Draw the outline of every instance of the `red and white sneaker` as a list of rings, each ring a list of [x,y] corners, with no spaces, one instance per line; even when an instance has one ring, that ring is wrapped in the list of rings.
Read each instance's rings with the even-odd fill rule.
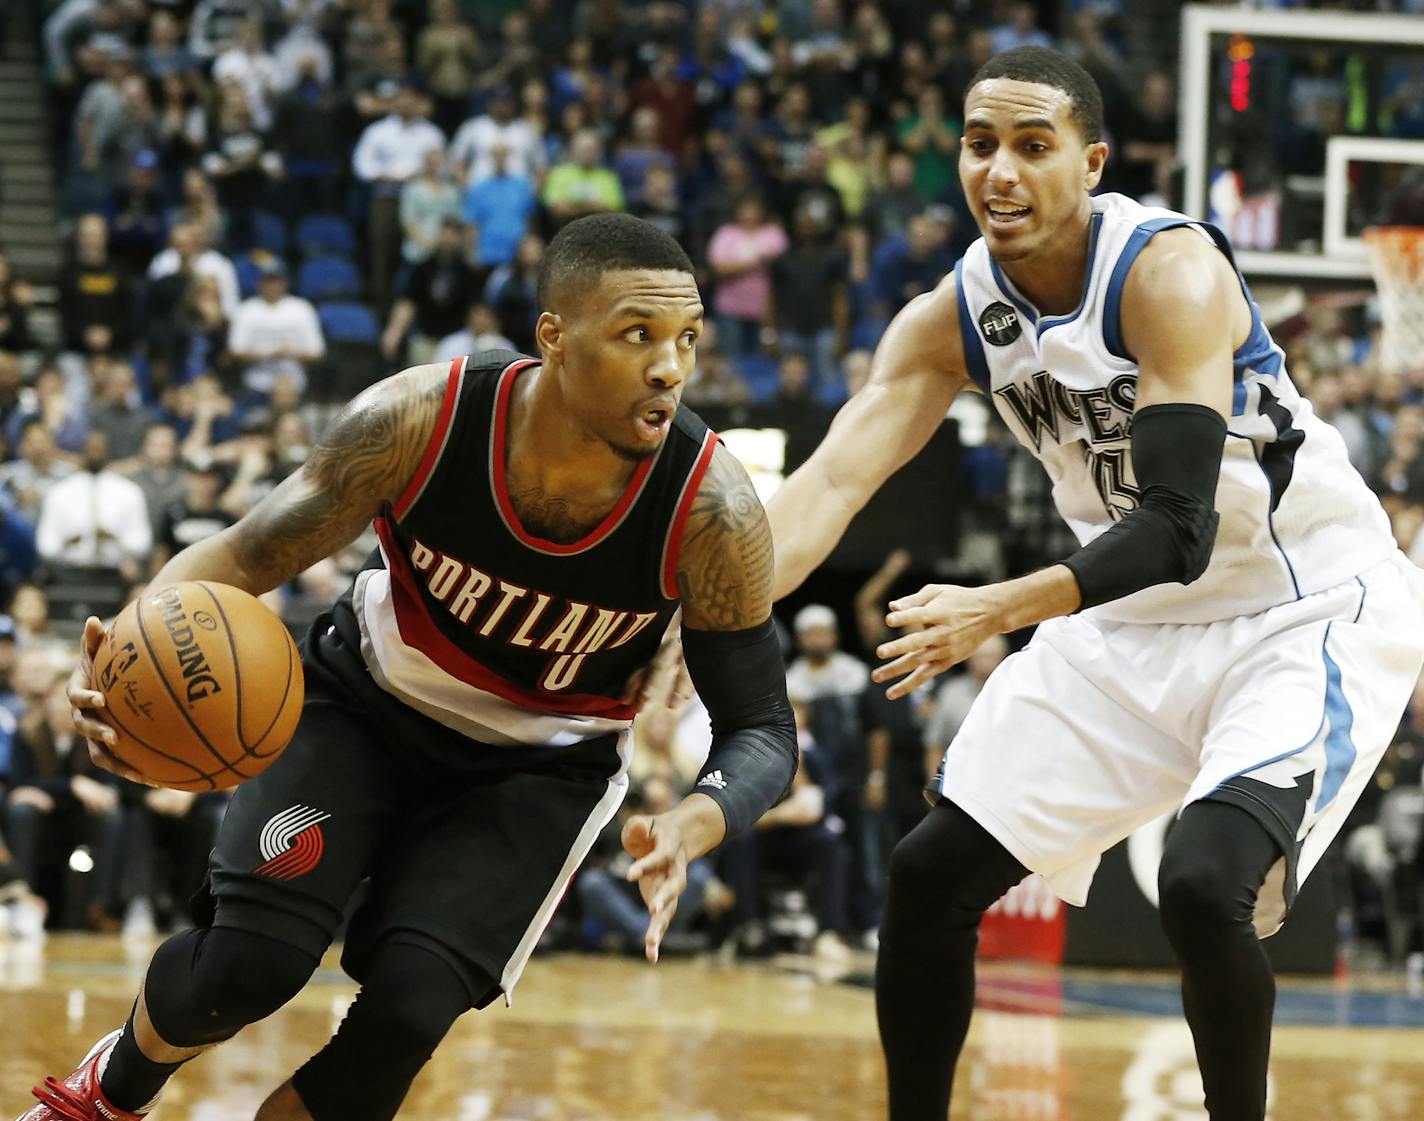
[[[147,1114],[122,1110],[112,1105],[104,1096],[100,1087],[100,1070],[104,1059],[122,1033],[120,1028],[97,1042],[74,1072],[62,1081],[51,1076],[46,1078],[43,1086],[34,1088],[33,1092],[39,1102],[16,1121],[141,1121]]]

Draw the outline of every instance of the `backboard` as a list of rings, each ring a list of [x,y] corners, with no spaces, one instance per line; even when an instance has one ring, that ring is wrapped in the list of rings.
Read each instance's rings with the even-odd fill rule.
[[[1342,281],[1367,280],[1371,275],[1358,235],[1366,224],[1424,224],[1424,23],[1419,16],[1186,5],[1181,16],[1182,46],[1179,96],[1185,211],[1221,224],[1237,247],[1239,264],[1248,275]]]

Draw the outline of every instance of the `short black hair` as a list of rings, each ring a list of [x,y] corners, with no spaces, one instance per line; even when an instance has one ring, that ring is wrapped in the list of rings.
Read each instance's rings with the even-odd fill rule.
[[[595,284],[605,272],[625,270],[669,270],[692,274],[694,270],[688,255],[679,243],[662,228],[622,212],[584,216],[562,227],[548,245],[538,276],[538,298],[542,308],[552,309],[554,301]]]
[[[1069,95],[1072,104],[1071,115],[1086,143],[1095,143],[1101,140],[1104,127],[1104,113],[1102,96],[1096,81],[1082,65],[1058,51],[1036,46],[1024,46],[1005,51],[990,58],[973,77],[965,91],[965,98],[980,82],[1000,78],[1042,84],[1061,90]]]

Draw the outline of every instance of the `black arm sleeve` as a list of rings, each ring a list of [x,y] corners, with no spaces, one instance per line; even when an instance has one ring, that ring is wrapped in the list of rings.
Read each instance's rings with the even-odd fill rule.
[[[1073,572],[1081,591],[1081,609],[1116,600],[1149,587],[1170,582],[1189,584],[1202,575],[1210,560],[1219,521],[1214,502],[1227,428],[1221,414],[1208,407],[1187,402],[1147,406],[1134,414],[1131,429],[1132,464],[1141,495],[1139,507],[1063,562]]]
[[[727,839],[750,827],[788,792],[799,760],[796,727],[786,689],[784,663],[773,622],[769,617],[761,626],[730,632],[682,629],[685,660],[691,679],[710,716],[714,743],[693,790],[716,800],[725,818]]]

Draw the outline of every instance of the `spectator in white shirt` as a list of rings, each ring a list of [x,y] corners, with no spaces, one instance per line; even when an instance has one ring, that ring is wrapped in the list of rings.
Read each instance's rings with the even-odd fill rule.
[[[477,303],[470,309],[466,328],[446,336],[438,342],[430,361],[436,363],[448,362],[457,357],[476,354],[488,350],[517,350],[516,345],[502,333],[501,326],[495,312],[487,304]]]
[[[843,697],[858,697],[869,684],[869,670],[862,661],[839,649],[838,622],[833,611],[824,605],[812,604],[801,609],[794,618],[794,629],[800,656],[791,662],[787,670],[788,691],[793,696],[808,703],[830,696]]]
[[[239,287],[235,268],[228,258],[207,246],[207,236],[203,227],[197,223],[184,222],[175,225],[170,234],[170,246],[158,254],[149,265],[148,280],[157,280],[186,269],[199,275],[212,277],[217,283],[224,313],[229,319],[235,314],[239,303]]]
[[[251,9],[256,6],[245,0],[198,0],[188,21],[189,29],[188,45],[190,50],[204,61],[214,59],[222,48],[237,39],[240,27],[251,18]]]
[[[218,56],[213,66],[212,77],[216,84],[227,78],[235,78],[244,90],[254,126],[264,131],[270,127],[272,119],[272,102],[280,87],[280,71],[276,60],[265,51],[260,20],[248,20],[241,25],[236,44]]]
[[[56,566],[111,569],[126,582],[137,580],[143,570],[142,563],[152,548],[152,530],[144,493],[137,483],[109,469],[108,438],[94,430],[85,438],[82,469],[53,484],[45,495],[36,531],[36,545],[41,558]]]
[[[69,45],[78,35],[78,29],[93,21],[94,13],[99,7],[97,0],[64,0],[49,12],[45,19],[43,30],[46,60],[51,70],[62,85],[70,85],[74,80],[74,67]]]
[[[546,169],[545,149],[541,138],[528,120],[515,116],[515,97],[510,87],[500,86],[491,93],[487,113],[473,118],[463,124],[454,136],[449,149],[451,163],[466,184],[477,183],[495,173],[494,149],[502,147],[508,151],[504,169],[507,174],[534,179]]]
[[[272,51],[278,74],[278,90],[286,91],[296,87],[304,76],[303,71],[309,66],[316,81],[323,87],[331,83],[333,71],[333,62],[330,48],[320,36],[316,27],[310,23],[296,23]]]
[[[353,154],[353,168],[357,177],[371,186],[368,241],[370,257],[371,294],[378,316],[384,317],[390,306],[392,278],[399,264],[402,235],[400,220],[400,194],[403,183],[421,172],[427,154],[434,148],[444,148],[445,135],[428,120],[429,106],[423,95],[408,83],[396,96],[396,112],[368,126],[361,135]]]
[[[308,300],[289,294],[286,270],[279,260],[271,259],[264,264],[258,295],[243,301],[232,319],[227,346],[233,360],[241,367],[245,388],[265,396],[269,394],[280,378],[289,378],[299,393],[306,385],[306,366],[321,359],[325,353],[324,339],[314,307]]]
[[[353,153],[353,169],[358,178],[379,188],[395,188],[384,193],[398,194],[399,187],[422,169],[426,155],[432,148],[443,147],[445,138],[438,128],[426,118],[427,108],[424,97],[412,85],[401,88],[396,100],[396,112],[368,126],[363,132]]]

